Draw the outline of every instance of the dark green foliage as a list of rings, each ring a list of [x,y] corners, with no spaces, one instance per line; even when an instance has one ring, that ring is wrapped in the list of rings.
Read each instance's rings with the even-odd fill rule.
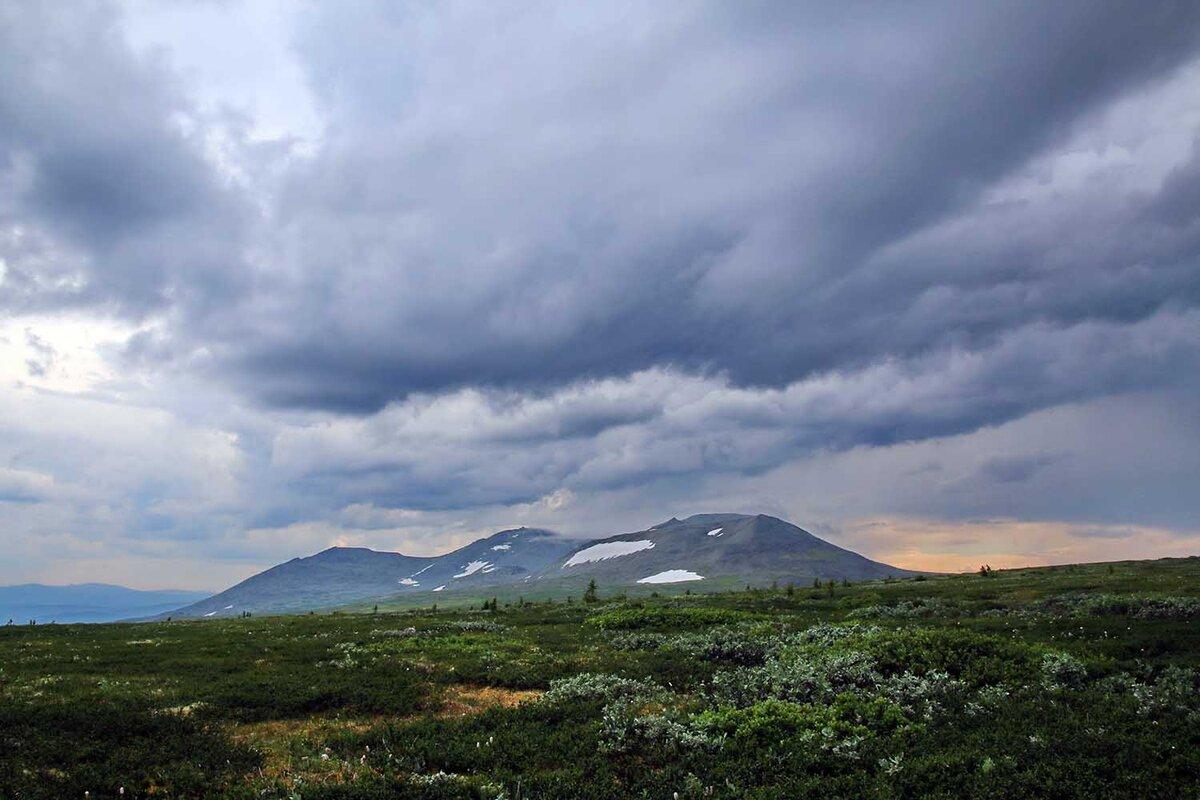
[[[587,618],[586,624],[605,630],[624,630],[682,628],[727,623],[748,618],[745,614],[725,609],[713,608],[685,608],[656,607],[652,608],[622,608],[598,614]]]
[[[1031,611],[1074,616],[1120,616],[1148,620],[1200,620],[1200,598],[1171,596],[1149,597],[1134,595],[1115,595],[1100,593],[1062,595],[1049,598],[1031,606]]]
[[[232,778],[260,765],[261,757],[247,748],[232,745],[218,728],[177,714],[154,713],[151,709],[127,702],[73,703],[0,703],[0,747],[20,757],[0,757],[0,797],[43,798],[83,797],[86,790],[93,797],[116,797],[123,786],[128,796],[140,796],[153,786],[169,785],[172,797],[203,797]]]
[[[0,799],[124,797],[339,800],[402,798],[811,798],[815,800],[995,798],[1179,798],[1200,796],[1200,631],[1196,627],[1200,561],[1178,560],[960,576],[866,582],[809,592],[765,591],[601,601],[597,604],[482,601],[488,612],[414,611],[98,626],[0,627]]]

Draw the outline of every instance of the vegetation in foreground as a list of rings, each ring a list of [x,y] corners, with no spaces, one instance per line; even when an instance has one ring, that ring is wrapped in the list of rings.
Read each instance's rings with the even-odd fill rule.
[[[725,594],[614,599],[538,602],[461,609],[91,626],[17,626],[0,629],[0,798],[512,798],[1187,798],[1200,796],[1200,558],[1022,570],[862,584],[764,588]]]

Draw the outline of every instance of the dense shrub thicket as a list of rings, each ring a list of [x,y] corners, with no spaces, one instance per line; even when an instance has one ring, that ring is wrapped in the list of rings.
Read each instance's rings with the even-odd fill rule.
[[[1200,620],[1200,598],[1172,596],[1151,597],[1134,595],[1116,595],[1101,593],[1077,593],[1048,598],[1032,605],[1027,609],[1018,609],[1018,613],[1081,616],[1121,616],[1142,620]]]

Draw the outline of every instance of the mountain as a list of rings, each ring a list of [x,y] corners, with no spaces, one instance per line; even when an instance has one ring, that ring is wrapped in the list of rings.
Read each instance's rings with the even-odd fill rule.
[[[522,527],[503,531],[437,558],[401,581],[401,593],[471,589],[479,587],[525,582],[555,566],[569,553],[578,547],[579,541],[547,530]]]
[[[360,548],[331,548],[308,558],[296,558],[254,576],[214,596],[170,612],[177,617],[235,616],[241,613],[286,613],[415,596],[436,600],[441,592],[458,597],[493,588],[531,586],[543,593],[578,592],[583,582],[593,578],[605,588],[683,584],[690,586],[737,583],[807,583],[816,578],[855,581],[916,574],[874,561],[830,543],[788,522],[766,515],[700,514],[681,520],[674,518],[646,530],[582,542],[544,529],[519,528],[502,531],[438,557],[415,557]]]
[[[145,591],[107,584],[91,583],[71,585],[28,584],[0,587],[0,624],[10,619],[18,623],[25,623],[32,619],[40,623],[106,622],[155,615],[207,596],[207,592],[172,590]]]
[[[189,617],[236,616],[245,611],[257,613],[287,613],[346,604],[394,594],[401,589],[400,580],[439,560],[351,547],[333,547],[309,557],[295,558],[251,577],[222,592],[172,612],[174,616]]]
[[[235,616],[245,611],[256,613],[287,613],[357,603],[400,595],[443,591],[449,588],[457,591],[520,582],[553,566],[578,545],[578,540],[568,539],[551,531],[521,527],[500,532],[438,557],[415,557],[363,548],[334,547],[307,558],[296,558],[251,577],[218,594],[172,612],[171,616],[188,617]]]
[[[674,518],[645,530],[591,541],[573,551],[558,568],[546,574],[564,578],[582,576],[594,579],[603,586],[685,583],[696,585],[703,581],[724,578],[760,585],[771,582],[804,584],[816,578],[855,581],[916,574],[871,560],[832,544],[788,522],[767,515],[703,514],[680,520]]]

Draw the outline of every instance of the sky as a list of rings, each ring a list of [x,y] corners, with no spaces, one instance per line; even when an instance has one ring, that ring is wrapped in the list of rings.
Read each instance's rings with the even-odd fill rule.
[[[1200,4],[1181,2],[643,3],[571,3],[0,0],[0,583],[105,581],[141,588],[220,588],[280,561],[338,544],[434,555],[509,526],[545,526],[578,537],[612,535],[698,512],[741,512],[779,515],[835,543],[902,567],[949,570],[1200,554]]]

